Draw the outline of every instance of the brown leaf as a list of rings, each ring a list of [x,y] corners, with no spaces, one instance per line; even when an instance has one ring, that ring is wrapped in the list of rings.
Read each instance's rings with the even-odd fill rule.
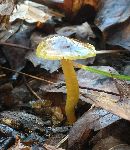
[[[124,120],[120,120],[116,122],[105,128],[101,130],[92,138],[91,143],[91,144],[95,146],[93,146],[93,150],[98,150],[99,146],[101,149],[101,150],[108,149],[110,148],[115,150],[115,149],[117,150],[118,148],[121,149],[119,148],[124,148],[123,150],[129,146],[126,144],[130,144],[129,137],[130,139],[130,123],[128,121]]]
[[[17,19],[18,19],[18,18],[26,21],[30,23],[34,23],[39,21],[40,22],[44,23],[48,20],[51,20],[52,16],[58,17],[62,18],[60,17],[63,17],[63,15],[57,12],[53,11],[46,6],[33,2],[29,1],[28,3],[25,2],[19,5],[17,5],[17,8],[13,11],[13,15],[10,17],[10,21],[12,22]]]
[[[94,146],[92,150],[129,150],[130,148],[130,146],[126,144],[123,143],[123,141],[119,141],[121,140],[115,138],[111,136],[110,136],[106,138],[105,138],[100,141]]]
[[[55,146],[51,146],[51,145],[44,144],[44,147],[48,150],[66,150],[61,148],[56,148]]]
[[[69,137],[68,142],[69,148],[72,147],[76,147],[74,146],[78,147],[79,145],[79,147],[86,141],[89,136],[91,129],[95,130],[95,131],[103,128],[107,126],[120,119],[119,117],[114,115],[107,111],[103,109],[98,108],[94,108],[92,109],[87,112],[80,118],[79,118],[72,128],[69,134]]]
[[[94,145],[95,145],[100,141],[103,139],[104,139],[110,136],[115,138],[118,139],[124,143],[126,143],[130,144],[130,140],[129,142],[130,136],[130,125],[129,121],[124,120],[122,119],[123,120],[119,120],[114,123],[110,125],[105,128],[101,129],[91,140],[91,144]]]

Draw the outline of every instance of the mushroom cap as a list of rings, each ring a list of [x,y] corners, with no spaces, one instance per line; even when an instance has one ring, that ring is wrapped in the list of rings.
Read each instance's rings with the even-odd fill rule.
[[[70,60],[83,59],[96,56],[96,51],[94,46],[88,43],[83,43],[73,39],[70,39],[70,38],[58,35],[50,35],[52,36],[48,36],[44,38],[43,38],[42,42],[40,42],[38,46],[36,51],[36,55],[41,58],[51,60],[57,60],[66,59]]]

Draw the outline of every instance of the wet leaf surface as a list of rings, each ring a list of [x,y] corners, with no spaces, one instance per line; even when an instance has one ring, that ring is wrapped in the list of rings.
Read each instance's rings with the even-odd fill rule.
[[[102,140],[101,142],[96,145],[95,146],[92,150],[102,150],[106,149],[117,150],[129,150],[130,148],[130,146],[126,144],[123,144],[121,141],[110,136],[111,137],[107,137],[107,138]]]
[[[77,39],[84,39],[95,38],[95,36],[90,26],[87,22],[86,22],[82,24],[77,26],[67,26],[60,29],[58,29],[56,30],[57,34],[65,36],[73,36],[71,35],[76,34]]]
[[[0,114],[1,118],[0,116],[1,123],[4,123],[18,130],[19,129],[23,129],[28,131],[32,131],[30,130],[35,131],[37,129],[41,131],[42,132],[44,132],[44,122],[40,119],[42,118],[39,118],[31,114],[25,113],[27,112],[11,111],[7,111],[3,112]]]
[[[4,46],[2,49],[7,60],[12,69],[15,69],[20,71],[23,68],[25,64],[25,58],[26,54],[30,51],[25,50],[27,49],[22,49],[11,47]],[[25,47],[29,47],[30,43],[30,40],[29,39],[31,35],[32,30],[34,29],[33,27],[30,29],[26,29],[27,26],[25,26],[22,28],[20,29],[23,30],[23,31],[15,33],[12,37],[9,37],[11,38],[7,40],[8,43],[12,43],[17,44],[24,45]]]
[[[105,1],[101,1],[101,8],[100,8],[95,21],[96,21],[96,23],[101,30],[102,31],[106,30],[107,29],[116,24],[118,24],[126,21],[130,16],[130,1],[128,0],[127,1],[123,0],[115,1],[111,0],[107,0]]]
[[[71,129],[69,135],[68,143],[69,149],[73,148],[73,150],[75,146],[75,150],[77,146],[79,149],[81,145],[82,146],[85,140],[87,140],[89,138],[91,130],[99,130],[107,126],[120,119],[119,117],[112,114],[111,113],[99,108],[94,108],[92,109],[87,112],[82,116],[78,120]]]
[[[110,148],[112,149],[117,148],[121,149],[125,148],[127,149],[129,148],[128,143],[129,145],[129,140],[128,140],[130,135],[129,124],[129,122],[122,120],[120,120],[116,122],[105,128],[101,130],[93,137],[91,141],[94,147],[92,148],[95,149],[99,149],[99,147],[103,149],[110,149]]]
[[[114,46],[119,46],[124,48],[128,50],[130,50],[130,41],[129,43],[130,39],[130,20],[128,20],[128,21],[120,25],[116,25],[116,26],[112,28],[112,30],[106,33],[106,37],[107,41],[108,44]]]
[[[124,48],[129,50],[130,48],[129,42],[130,40],[130,35],[129,37],[130,29],[129,25],[130,23],[130,19],[129,21],[130,13],[130,1],[121,0],[117,1],[107,0],[105,1],[101,1],[101,6],[99,10],[96,18],[95,21],[96,24],[103,33],[107,43],[113,46],[120,46]]]

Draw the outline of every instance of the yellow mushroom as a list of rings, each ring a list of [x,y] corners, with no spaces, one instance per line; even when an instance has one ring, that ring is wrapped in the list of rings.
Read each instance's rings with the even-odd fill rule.
[[[96,56],[96,51],[93,45],[92,45],[88,43],[82,43],[76,40],[68,38],[63,36],[57,35],[52,35],[44,38],[42,42],[40,43],[39,44],[36,51],[36,55],[41,58],[51,60],[61,60],[62,69],[64,74],[66,85],[67,93],[67,97],[65,109],[66,114],[69,124],[71,124],[75,122],[76,121],[75,112],[75,106],[77,105],[79,98],[79,89],[77,77],[73,66],[73,60],[81,59],[85,59],[87,58]]]

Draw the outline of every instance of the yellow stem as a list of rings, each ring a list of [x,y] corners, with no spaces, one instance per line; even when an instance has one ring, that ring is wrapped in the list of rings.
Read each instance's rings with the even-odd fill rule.
[[[73,62],[70,60],[61,60],[62,67],[66,83],[67,94],[67,98],[66,103],[65,110],[67,118],[67,119],[69,123],[70,124],[74,123],[76,121],[75,112],[75,106],[77,105],[79,98],[79,88],[77,79],[75,71],[73,66]]]

